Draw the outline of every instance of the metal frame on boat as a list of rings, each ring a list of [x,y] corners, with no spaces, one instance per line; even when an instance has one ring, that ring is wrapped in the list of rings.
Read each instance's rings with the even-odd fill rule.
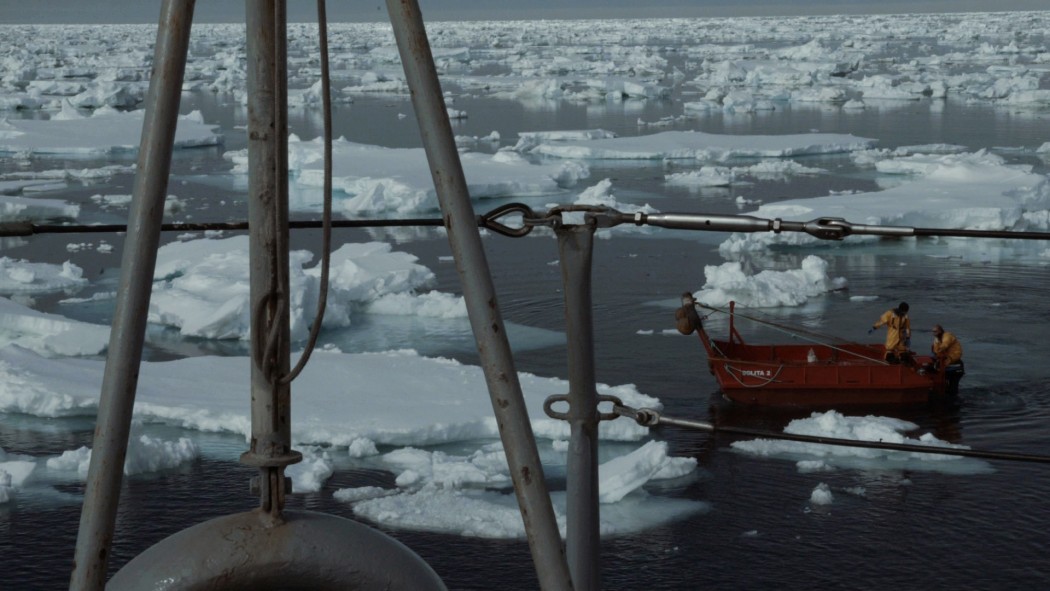
[[[736,328],[735,302],[729,303],[729,335],[727,340],[712,339],[706,331],[692,296],[686,293],[676,315],[679,331],[684,334],[697,333],[708,357],[708,368],[715,377],[725,398],[737,403],[764,406],[824,406],[906,404],[919,404],[945,398],[954,393],[958,380],[949,378],[944,367],[934,370],[934,357],[914,354],[904,363],[889,363],[884,358],[884,345],[855,343],[829,344],[819,342],[757,345],[746,343]]]

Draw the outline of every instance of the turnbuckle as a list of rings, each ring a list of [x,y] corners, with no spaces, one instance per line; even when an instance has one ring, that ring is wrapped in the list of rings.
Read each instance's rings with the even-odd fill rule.
[[[803,226],[803,231],[810,235],[820,239],[829,240],[841,240],[853,232],[852,224],[843,218],[833,217],[823,217],[806,222]]]
[[[628,223],[679,229],[739,232],[756,232],[771,231],[775,233],[786,231],[803,232],[821,240],[841,240],[858,230],[862,233],[882,233],[896,235],[911,235],[913,231],[875,232],[876,227],[856,226],[843,218],[835,217],[823,217],[804,222],[796,222],[742,215],[671,214],[627,214],[606,206],[590,205],[570,205],[551,208],[546,214],[538,214],[524,203],[508,203],[479,216],[479,226],[509,237],[521,237],[529,234],[535,226],[546,226],[554,229],[571,225],[591,225],[595,228],[609,228]],[[507,224],[500,220],[506,217],[521,215],[520,226]]]

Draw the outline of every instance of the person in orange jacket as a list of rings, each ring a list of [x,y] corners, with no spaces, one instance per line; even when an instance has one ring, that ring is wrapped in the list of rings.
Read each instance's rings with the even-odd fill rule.
[[[886,311],[872,327],[868,332],[869,334],[882,326],[887,326],[887,331],[885,343],[885,360],[891,364],[904,363],[910,362],[912,358],[909,350],[911,333],[910,320],[908,316],[909,305],[905,302],[901,302],[897,308]]]

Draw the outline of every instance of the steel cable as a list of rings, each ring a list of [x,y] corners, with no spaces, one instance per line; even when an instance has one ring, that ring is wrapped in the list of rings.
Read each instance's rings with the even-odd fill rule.
[[[743,427],[721,426],[706,422],[668,417],[653,409],[643,408],[637,409],[623,405],[618,401],[614,401],[613,413],[635,420],[639,425],[650,427],[666,425],[714,433],[726,433],[773,439],[848,447],[881,449],[919,453],[956,456],[976,458],[1041,463],[1050,463],[1050,456],[1027,454],[929,446],[877,441],[866,441],[768,431]]]

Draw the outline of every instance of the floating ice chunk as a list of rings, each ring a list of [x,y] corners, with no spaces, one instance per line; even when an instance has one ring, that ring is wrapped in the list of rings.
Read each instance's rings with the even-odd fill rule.
[[[706,283],[696,295],[699,301],[714,307],[722,307],[733,301],[751,307],[767,307],[800,305],[812,298],[833,290],[842,289],[846,283],[844,278],[830,279],[827,274],[827,262],[821,258],[811,255],[802,260],[801,268],[783,271],[765,270],[753,275],[746,274],[740,262],[728,262],[719,266],[709,265],[704,268]]]
[[[810,498],[810,503],[813,505],[819,505],[823,506],[832,504],[833,500],[833,495],[828,485],[824,483],[820,483],[812,492]]]
[[[130,206],[133,196],[129,194],[117,195],[107,195],[97,194],[92,196],[89,198],[103,208],[116,208],[114,207],[124,208]]]
[[[65,290],[73,290],[87,284],[87,280],[82,277],[83,272],[81,268],[68,261],[60,265],[56,265],[45,263],[31,263],[25,260],[19,260],[6,257],[0,257],[0,293],[7,294],[23,294],[55,292]]]
[[[584,190],[575,201],[575,205],[601,206],[608,207],[626,213],[633,213],[637,212],[652,213],[657,211],[647,204],[642,206],[618,202],[613,195],[612,186],[612,181],[609,179],[604,179],[595,185]]]
[[[35,95],[23,93],[8,94],[0,95],[0,111],[36,110],[41,108],[44,103]]]
[[[337,140],[333,144],[333,168],[340,173],[333,179],[337,209],[349,214],[373,212],[407,212],[437,210],[438,203],[425,153],[422,148],[396,149]],[[519,197],[558,194],[588,174],[585,165],[560,163],[532,164],[524,159],[510,157],[502,151],[493,155],[471,152],[460,155],[471,197],[477,199],[514,196]],[[290,204],[296,210],[316,210],[321,204],[323,181],[322,144],[317,141],[302,142],[293,136],[289,146],[289,167],[294,181],[299,187],[313,191],[299,191],[300,201]],[[235,164],[234,173],[247,174],[247,151],[226,153]]]
[[[817,168],[805,166],[793,160],[766,160],[737,170],[742,173],[765,179],[769,179],[782,178],[791,175],[805,175],[822,174],[827,171]]]
[[[903,184],[880,192],[786,200],[762,205],[753,216],[806,222],[816,217],[840,217],[854,223],[919,227],[1000,230],[1021,230],[1041,228],[1042,213],[1050,209],[1050,185],[1045,176],[1033,173],[1029,166],[1006,165],[999,156],[982,151],[970,154],[918,155],[875,161],[878,170],[887,174],[909,175]],[[829,243],[803,233],[786,232],[779,234],[767,233],[733,234],[718,248],[724,257],[735,253],[762,249],[774,244],[807,245]],[[846,242],[873,238],[857,236],[848,238]]]
[[[637,99],[659,99],[669,97],[671,92],[669,87],[653,82],[641,81],[637,79],[611,77],[607,76],[600,79],[588,79],[586,83],[587,87],[608,100]]]
[[[536,132],[519,132],[519,138],[512,150],[522,153],[527,153],[544,144],[570,142],[583,142],[600,139],[609,139],[618,137],[615,133],[600,129],[591,130],[571,130]]]
[[[722,107],[719,101],[704,99],[694,101],[688,101],[683,103],[683,108],[686,113],[706,113],[721,110]]]
[[[292,426],[293,440],[309,444],[348,446],[362,437],[381,445],[433,445],[457,441],[500,437],[482,369],[449,360],[422,357],[411,351],[347,354],[317,350],[296,382],[297,390]],[[166,362],[142,362],[135,413],[140,419],[200,430],[250,435],[249,407],[243,395],[248,386],[250,360],[245,357],[198,357]],[[0,348],[0,412],[17,412],[44,417],[95,415],[105,362],[85,359],[48,359],[19,347]],[[566,381],[521,373],[519,377],[534,432],[540,438],[567,439],[570,427],[565,422],[547,417],[542,408],[545,397],[566,391]],[[638,441],[649,431],[630,421],[602,421],[598,436],[609,440]],[[638,392],[633,385],[611,386],[599,383],[597,393],[617,396],[628,406],[661,408],[660,401]]]
[[[543,79],[539,80],[522,80],[521,83],[509,90],[505,90],[493,93],[493,97],[532,102],[543,100],[555,100],[563,98],[565,95],[560,81],[553,79]]]
[[[81,92],[67,99],[69,104],[78,108],[94,109],[102,107],[109,107],[123,109],[132,109],[142,102],[145,96],[144,89],[141,84],[134,84],[110,82],[98,82]]]
[[[34,80],[27,83],[26,90],[36,95],[51,96],[73,96],[84,91],[85,87],[83,83],[76,81],[44,80]]]
[[[83,446],[75,450],[69,450],[65,451],[58,457],[47,459],[45,465],[48,470],[58,472],[75,472],[80,479],[86,479],[88,472],[91,453],[91,449],[85,446]]]
[[[8,486],[16,488],[21,488],[27,480],[36,469],[36,463],[32,461],[13,459],[9,457],[4,461],[0,461],[0,469],[9,475]],[[0,449],[0,460],[7,456]]]
[[[824,462],[827,468],[890,469],[902,468],[966,474],[988,473],[993,468],[984,461],[959,456],[832,445],[763,439],[748,440],[731,443],[733,450],[751,454],[786,458],[798,462],[799,456]],[[791,421],[785,429],[785,433],[850,440],[908,444],[929,447],[934,453],[937,447],[968,450],[967,446],[948,443],[927,433],[916,439],[905,437],[904,432],[917,430],[919,425],[891,417],[865,416],[846,416],[836,411],[813,412],[810,417]],[[800,470],[809,466],[799,464]]]
[[[667,455],[668,443],[660,441],[651,441],[626,455],[615,458],[599,465],[599,503],[615,503],[656,477],[671,478],[687,474],[695,469],[696,463],[695,458],[672,458]]]
[[[1005,103],[1013,105],[1038,107],[1043,106],[1050,105],[1050,90],[1044,89],[1028,89],[1011,92],[1004,100]]]
[[[865,78],[858,83],[864,100],[919,100],[925,95],[930,94],[929,88],[923,85],[914,85],[902,83],[890,76],[884,75],[873,75]]]
[[[796,463],[797,470],[801,473],[808,473],[829,471],[833,471],[834,467],[821,460],[801,460]]]
[[[467,318],[467,312],[464,297],[440,292],[433,291],[417,295],[407,292],[384,294],[366,304],[364,309],[368,312],[374,314],[385,314],[405,316],[415,316],[437,318]]]
[[[734,90],[726,94],[722,99],[722,109],[730,112],[747,113],[758,111],[769,111],[776,110],[776,105],[768,99],[756,98],[753,93],[743,90]]]
[[[14,153],[47,156],[57,155],[94,157],[109,155],[132,154],[138,151],[145,111],[120,112],[110,108],[100,108],[90,117],[43,120],[0,120],[0,153]],[[205,124],[198,111],[178,118],[178,123],[173,144],[174,149],[218,145],[223,142],[223,137],[213,131],[214,126]]]
[[[316,106],[323,104],[323,93],[322,82],[319,80],[307,88],[303,89],[290,90],[288,94],[288,107],[299,108]],[[333,92],[331,97],[332,103],[352,103],[353,99],[349,97],[343,97]]]
[[[14,497],[17,490],[21,489],[28,478],[34,471],[36,467],[36,463],[31,461],[19,460],[10,460],[8,461],[0,461],[0,505],[10,502]],[[0,459],[4,458],[4,454],[2,449],[0,449]]]
[[[76,219],[79,215],[80,209],[78,205],[55,199],[32,198],[0,195],[0,221],[27,221],[65,219]],[[0,193],[12,193],[31,190],[47,183],[39,181],[0,181]]]
[[[735,180],[735,170],[727,167],[705,166],[698,170],[665,175],[665,183],[672,186],[681,186],[693,188],[706,187],[723,187],[732,185]]]
[[[342,93],[355,94],[381,93],[394,94],[409,94],[409,86],[402,75],[391,72],[384,72],[372,70],[364,73],[357,78],[356,82],[347,86],[342,89]]]
[[[366,487],[346,488],[336,490],[333,494],[333,498],[339,501],[350,503],[386,496],[397,493],[397,489],[386,489],[374,486],[364,486]]]
[[[76,321],[58,315],[39,312],[13,302],[6,298],[0,298],[0,346],[14,343],[46,356],[61,355],[67,356],[82,355],[96,355],[102,353],[108,344],[109,336],[109,327]]]
[[[115,164],[89,168],[77,169],[63,168],[36,170],[13,171],[3,174],[0,178],[14,180],[37,181],[41,182],[56,181],[77,181],[81,182],[102,181],[107,181],[117,174],[134,174],[136,166]]]
[[[791,96],[791,100],[797,102],[821,102],[844,103],[848,98],[844,89],[835,87],[821,87],[813,89],[800,89],[792,91]]]
[[[146,435],[129,438],[128,450],[123,469],[125,475],[151,473],[174,468],[196,459],[200,454],[197,444],[185,436],[174,441],[164,440]],[[84,480],[88,474],[92,452],[89,447],[81,447],[75,450],[67,450],[57,457],[47,459],[45,465],[49,471],[62,472],[75,472],[78,478]]]
[[[355,514],[386,526],[448,533],[462,536],[495,539],[523,539],[526,533],[515,495],[488,491],[447,489],[431,484],[411,492],[369,499],[353,504]],[[617,503],[603,504],[600,516],[599,531],[602,536],[611,536],[640,531],[690,516],[708,510],[708,504],[689,501],[632,495]],[[552,498],[556,521],[563,537],[566,529],[565,493],[553,493]]]
[[[324,483],[334,473],[334,467],[328,452],[323,449],[312,446],[301,446],[296,449],[304,455],[301,462],[291,465],[286,468],[285,474],[293,480],[292,493],[298,493],[319,492]]]
[[[515,539],[524,537],[525,532],[520,513],[513,495],[482,491],[466,491],[455,489],[444,489],[436,485],[429,485],[412,492],[369,499],[355,503],[353,507],[354,513],[384,525],[418,530],[442,532],[464,536],[497,539]],[[565,516],[561,513],[556,515],[560,530],[564,530]]]
[[[246,235],[220,240],[206,239],[171,243],[160,248],[155,273],[156,283],[150,305],[150,321],[179,328],[184,335],[221,339],[226,338],[247,339],[249,335],[249,289],[248,240]],[[332,254],[329,281],[329,293],[324,320],[327,326],[348,326],[354,310],[376,302],[377,311],[395,311],[400,313],[413,308],[418,315],[456,315],[457,303],[443,296],[420,296],[420,301],[413,301],[411,294],[426,287],[433,279],[433,273],[418,263],[413,255],[395,251],[386,243],[345,244]],[[315,315],[320,276],[320,267],[304,268],[313,258],[308,251],[296,251],[290,254],[289,280],[291,285],[291,328],[293,339],[305,338],[308,326]],[[376,300],[399,294],[400,299],[383,303]]]
[[[40,193],[58,191],[63,190],[68,188],[68,185],[64,182],[53,182],[47,183],[34,184],[27,186],[22,189],[23,193]]]
[[[400,487],[415,487],[433,483],[445,488],[483,487],[488,486],[509,486],[511,482],[506,458],[500,446],[491,446],[478,450],[468,456],[451,455],[438,451],[433,452],[412,448],[404,448],[382,455],[383,462],[401,471],[396,480]]]
[[[370,439],[362,437],[350,442],[347,452],[350,457],[357,458],[378,455],[379,453],[375,443]]]
[[[151,473],[174,468],[198,458],[201,452],[194,441],[184,436],[175,441],[165,440],[141,434],[137,439],[132,439],[125,462],[124,473],[130,475],[145,473]]]
[[[691,131],[666,131],[646,136],[609,138],[584,141],[541,142],[532,146],[519,146],[525,152],[560,158],[593,159],[658,160],[693,159],[707,161],[723,161],[732,158],[749,157],[776,158],[803,155],[839,153],[865,149],[874,146],[874,140],[839,134],[756,135],[752,136],[720,135]]]

